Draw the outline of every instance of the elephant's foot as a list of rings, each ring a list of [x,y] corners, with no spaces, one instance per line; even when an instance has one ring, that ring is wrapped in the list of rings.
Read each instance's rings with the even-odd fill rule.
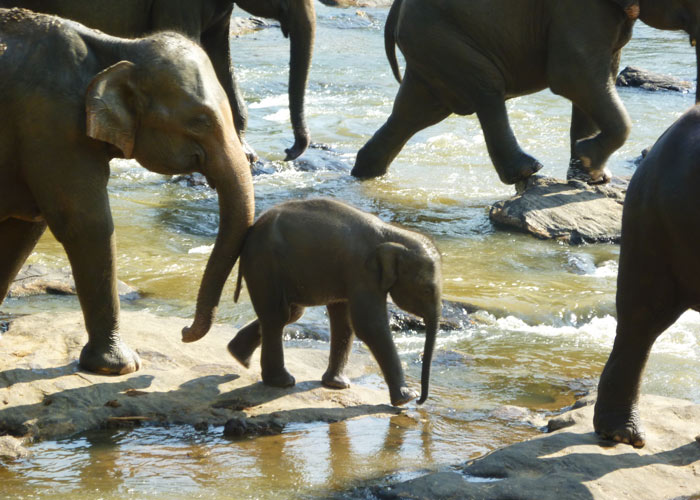
[[[398,394],[390,394],[392,406],[401,406],[417,398],[418,397],[418,393],[406,387],[401,387],[397,393]]]
[[[246,368],[250,368],[251,359],[254,352],[260,344],[260,337],[254,338],[250,338],[250,335],[242,335],[240,331],[229,343],[227,347],[230,354]]]
[[[338,374],[334,374],[326,370],[322,378],[322,385],[328,388],[335,389],[345,389],[350,387],[350,380],[344,375],[342,373]]]
[[[521,183],[543,168],[543,165],[533,157],[525,153],[520,153],[515,159],[505,164],[495,163],[495,167],[501,181],[505,184],[511,185]]]
[[[358,151],[355,163],[351,172],[351,175],[357,178],[366,179],[382,176],[388,171],[389,163],[385,161],[380,160],[368,150],[368,145],[366,145]]]
[[[295,385],[295,378],[283,367],[282,370],[278,370],[273,373],[266,373],[264,370],[262,374],[262,379],[264,384],[273,387],[284,388],[291,387]]]
[[[610,182],[612,175],[608,168],[593,169],[585,165],[590,165],[590,160],[584,157],[583,159],[571,159],[567,174],[567,181],[574,180],[578,180],[592,185],[597,184],[604,184]]]
[[[632,408],[612,410],[602,409],[597,402],[594,414],[594,431],[604,439],[631,445],[636,448],[641,448],[645,446],[645,434],[641,426],[639,414],[635,404]]]
[[[84,347],[81,352],[79,363],[82,369],[92,372],[101,374],[120,375],[131,373],[137,371],[141,365],[140,357],[120,340],[115,343],[110,345],[107,350],[94,348],[89,342]]]

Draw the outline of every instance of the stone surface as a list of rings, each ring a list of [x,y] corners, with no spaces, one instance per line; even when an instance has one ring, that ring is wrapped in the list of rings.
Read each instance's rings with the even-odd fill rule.
[[[13,437],[13,436],[6,435],[4,436],[0,436],[0,463],[4,460],[17,460],[26,457],[31,453],[23,446],[24,440]]]
[[[246,35],[262,29],[273,27],[278,27],[280,25],[262,18],[252,17],[247,17],[231,16],[229,36],[237,36]]]
[[[681,92],[689,92],[694,87],[691,82],[681,80],[671,76],[656,73],[636,67],[628,66],[621,71],[616,80],[616,85],[622,87],[636,87],[651,91],[666,90]]]
[[[589,185],[576,179],[567,182],[552,178],[535,175],[530,178],[524,190],[509,199],[497,202],[491,207],[490,218],[496,224],[523,231],[543,239],[554,239],[573,244],[600,242],[620,242],[622,209],[628,181],[615,177],[611,183],[602,185]]]
[[[641,411],[648,438],[646,447],[638,450],[629,446],[600,441],[592,428],[593,405],[588,405],[564,414],[567,425],[558,431],[498,450],[484,457],[444,471],[429,474],[407,482],[362,491],[383,499],[439,500],[444,499],[517,500],[609,500],[635,498],[648,500],[700,499],[700,438],[696,438],[700,428],[700,406],[681,400],[646,395],[642,397]],[[361,498],[348,494],[342,498]]]
[[[51,269],[42,265],[30,264],[22,268],[16,277],[9,290],[8,297],[23,297],[42,294],[76,295],[75,285],[70,268],[60,269]],[[136,300],[139,296],[138,291],[124,282],[118,281],[117,288],[121,299],[126,300]]]
[[[285,352],[286,367],[298,380],[294,388],[282,389],[267,387],[260,382],[259,349],[254,357],[251,369],[245,369],[228,354],[226,346],[237,330],[233,326],[217,325],[200,341],[190,344],[181,343],[181,329],[190,323],[184,319],[159,317],[145,312],[121,311],[122,335],[127,344],[138,352],[142,360],[142,370],[126,376],[102,376],[78,370],[77,360],[81,349],[87,340],[81,312],[49,313],[26,316],[14,320],[0,338],[0,433],[39,439],[59,438],[83,431],[105,427],[176,423],[196,426],[223,425],[232,418],[245,419],[246,426],[265,433],[291,422],[334,421],[370,415],[399,413],[398,409],[389,406],[389,391],[362,385],[362,377],[372,374],[375,379],[379,368],[366,350],[359,346],[352,355],[346,372],[354,384],[346,390],[331,390],[322,387],[320,381],[328,362],[328,350],[287,348]]]
[[[389,7],[393,4],[393,0],[320,0],[320,2],[326,5],[336,7],[372,7],[370,8],[379,7]]]

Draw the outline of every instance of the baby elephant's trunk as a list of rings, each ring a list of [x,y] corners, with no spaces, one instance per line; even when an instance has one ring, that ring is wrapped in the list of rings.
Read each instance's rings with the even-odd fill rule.
[[[439,316],[436,315],[435,318],[425,319],[426,330],[426,334],[422,364],[421,385],[421,395],[418,404],[423,404],[427,399],[429,391],[429,383],[431,364],[436,338],[439,320]]]

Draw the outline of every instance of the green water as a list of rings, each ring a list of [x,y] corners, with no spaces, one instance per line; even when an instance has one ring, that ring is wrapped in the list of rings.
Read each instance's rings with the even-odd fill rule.
[[[399,479],[473,458],[495,448],[537,434],[542,421],[594,387],[615,335],[614,298],[619,247],[612,245],[568,246],[494,229],[487,216],[491,204],[512,194],[512,187],[501,185],[489,160],[476,118],[453,117],[418,134],[404,149],[385,178],[361,183],[348,176],[356,152],[386,119],[398,87],[384,58],[382,31],[386,11],[369,9],[366,16],[358,16],[355,9],[332,9],[318,5],[318,34],[307,100],[308,120],[315,146],[293,165],[281,161],[292,140],[286,107],[288,43],[275,28],[232,40],[235,64],[250,108],[248,140],[265,161],[255,183],[258,212],[286,199],[319,196],[339,198],[384,218],[432,234],[444,257],[445,297],[469,302],[481,308],[461,330],[440,333],[428,403],[391,419],[368,418],[329,425],[322,423],[292,426],[279,436],[232,442],[223,439],[220,427],[201,433],[189,428],[140,428],[132,431],[104,432],[36,444],[32,458],[0,468],[0,494],[10,498],[282,498],[320,495],[388,476]],[[141,291],[143,298],[122,307],[149,310],[158,314],[191,317],[198,282],[218,225],[216,195],[206,187],[191,188],[123,161],[114,163],[110,191],[117,235],[119,277]],[[512,125],[523,147],[543,162],[545,175],[564,177],[568,160],[569,102],[545,92],[508,102]],[[646,373],[643,391],[700,401],[700,321],[690,312],[657,341]],[[693,95],[621,89],[620,94],[634,122],[630,138],[608,163],[615,175],[628,176],[635,170],[632,161],[693,103]],[[661,32],[639,25],[623,56],[623,65],[634,65],[693,81],[695,56],[684,34]],[[7,299],[1,310],[11,313],[78,309],[76,298]],[[395,337],[412,383],[418,382],[423,337],[408,331]],[[220,306],[219,321],[240,326],[254,315],[247,299],[234,306],[231,279]],[[40,243],[30,261],[56,266],[68,265],[61,248],[48,234]],[[322,311],[310,310],[303,320],[315,324],[324,322]]]

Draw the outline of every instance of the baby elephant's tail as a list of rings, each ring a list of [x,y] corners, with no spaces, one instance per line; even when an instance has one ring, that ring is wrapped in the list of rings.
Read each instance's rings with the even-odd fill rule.
[[[240,293],[242,286],[242,274],[240,262],[239,261],[238,271],[237,282],[234,294],[234,303],[237,303],[240,295]]]
[[[395,47],[396,41],[396,32],[399,14],[399,13],[403,0],[394,0],[387,17],[384,34],[385,44],[385,51],[393,73],[397,81],[401,83],[402,79],[396,57]]]

